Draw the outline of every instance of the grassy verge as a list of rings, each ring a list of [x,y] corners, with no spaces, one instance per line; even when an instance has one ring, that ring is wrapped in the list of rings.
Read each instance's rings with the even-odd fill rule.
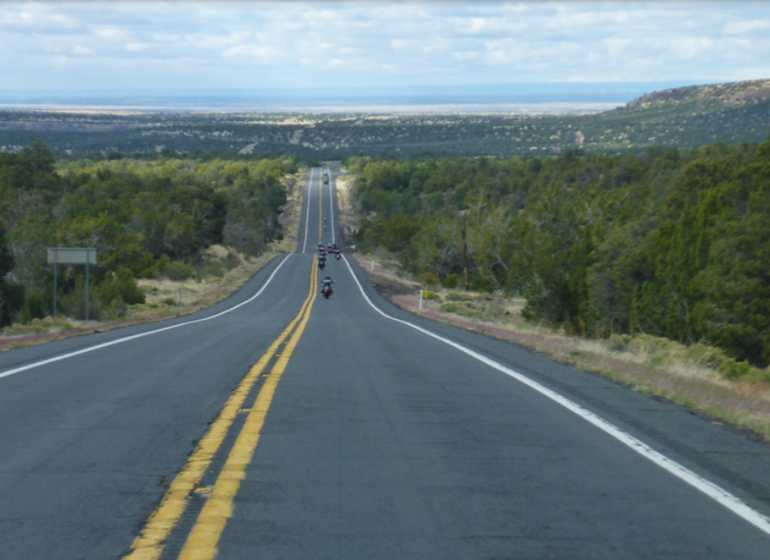
[[[597,340],[581,338],[529,322],[520,315],[526,301],[494,295],[443,290],[429,290],[419,309],[421,285],[407,278],[399,272],[397,264],[385,253],[370,255],[354,254],[375,287],[395,305],[419,315],[522,345],[546,355],[554,360],[616,381],[645,394],[679,404],[717,424],[723,425],[770,444],[770,372],[734,362],[717,349],[704,344],[686,346],[670,340],[646,335],[632,337],[615,335],[607,339]]]
[[[203,273],[196,278],[182,281],[173,281],[166,278],[152,279],[142,279],[137,282],[145,294],[146,303],[130,306],[123,318],[107,321],[79,321],[65,317],[37,319],[28,325],[15,324],[0,330],[0,352],[75,336],[108,330],[137,324],[153,322],[194,313],[225,299],[231,295],[274,258],[296,250],[303,193],[304,176],[286,178],[288,200],[281,218],[285,231],[283,240],[270,245],[264,253],[257,257],[246,256],[226,247],[213,246],[208,249],[199,268]],[[213,271],[209,275],[204,271]]]

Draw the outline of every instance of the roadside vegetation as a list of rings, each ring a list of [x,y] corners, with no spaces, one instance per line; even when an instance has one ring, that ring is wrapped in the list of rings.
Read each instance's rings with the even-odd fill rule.
[[[415,306],[418,288],[429,290],[426,312],[543,338],[523,341],[582,367],[621,378],[643,389],[743,424],[767,436],[770,416],[770,275],[770,142],[759,144],[715,144],[694,150],[651,148],[641,155],[598,155],[576,150],[551,158],[476,158],[398,162],[356,158],[348,159],[350,202],[358,217],[348,223],[348,240],[372,261],[387,263],[391,275],[414,282],[408,305]]]
[[[729,373],[735,362],[720,349],[703,342],[688,345],[662,337],[645,334],[614,334],[604,338],[584,337],[543,321],[533,321],[521,315],[527,300],[497,292],[484,292],[449,289],[434,285],[426,290],[424,284],[402,269],[396,256],[382,247],[365,255],[356,251],[355,256],[376,288],[393,303],[416,314],[507,341],[546,355],[559,362],[612,379],[645,394],[679,404],[717,424],[726,425],[747,435],[770,443],[770,388],[766,369],[747,366],[747,370],[737,377]]]
[[[736,361],[730,373],[738,377],[746,368],[742,362],[765,368],[770,360],[770,255],[766,249],[770,243],[770,141],[759,145],[716,144],[695,150],[649,149],[642,155],[605,156],[574,150],[557,157],[497,160],[485,158],[392,162],[358,158],[347,161],[350,173],[357,178],[353,195],[363,219],[351,237],[366,252],[382,247],[396,255],[402,268],[429,286],[502,293],[525,298],[524,317],[585,336],[603,338],[616,334],[651,334],[690,344],[705,340],[722,349]]]
[[[43,143],[34,143],[17,153],[0,153],[0,327],[6,327],[4,334],[23,335],[25,330],[67,330],[68,324],[46,324],[53,312],[54,270],[47,262],[47,247],[89,247],[97,249],[98,264],[90,269],[89,319],[106,322],[135,317],[138,306],[165,306],[172,313],[198,299],[190,296],[198,290],[167,290],[151,283],[163,281],[204,283],[223,283],[225,278],[252,273],[257,258],[281,240],[285,231],[280,218],[296,180],[297,164],[291,157],[246,160],[169,158],[161,155],[150,161],[124,158],[58,161]],[[59,266],[57,278],[57,312],[71,322],[85,319],[85,266]]]

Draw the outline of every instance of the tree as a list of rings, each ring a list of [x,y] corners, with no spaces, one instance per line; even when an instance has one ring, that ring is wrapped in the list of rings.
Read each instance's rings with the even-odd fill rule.
[[[9,249],[6,239],[6,231],[4,226],[0,222],[0,326],[5,326],[12,322],[13,314],[20,309],[23,304],[24,295],[24,291],[22,286],[18,284],[12,284],[7,278],[14,265],[14,259]]]

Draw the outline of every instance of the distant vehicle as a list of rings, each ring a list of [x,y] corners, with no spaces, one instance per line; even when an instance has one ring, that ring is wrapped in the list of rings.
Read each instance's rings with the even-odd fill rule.
[[[330,184],[329,183],[329,178],[328,176],[324,176],[323,180],[323,184],[326,185]]]

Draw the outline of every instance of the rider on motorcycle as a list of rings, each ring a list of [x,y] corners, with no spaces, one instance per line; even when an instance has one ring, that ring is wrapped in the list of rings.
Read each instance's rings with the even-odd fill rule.
[[[328,274],[323,280],[322,293],[328,288],[328,289],[331,294],[333,290],[332,290],[331,286],[334,282]]]

